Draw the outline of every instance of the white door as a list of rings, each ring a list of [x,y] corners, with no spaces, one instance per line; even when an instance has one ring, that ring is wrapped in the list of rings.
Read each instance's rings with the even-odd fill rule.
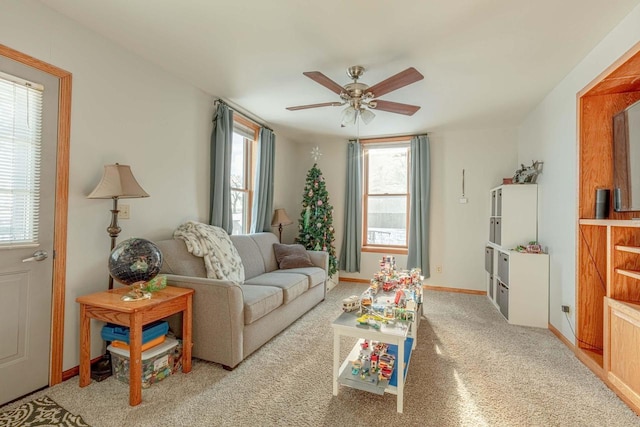
[[[54,213],[59,81],[53,76],[0,56],[0,79],[5,85],[12,80],[16,83],[14,100],[0,96],[0,405],[48,385],[50,356]],[[23,173],[33,160],[32,152],[25,148],[24,135],[37,133],[36,124],[37,110],[31,96],[26,106],[20,104],[28,87],[31,92],[38,84],[42,86],[40,173]],[[24,180],[29,181],[35,176],[40,184],[34,186],[33,199],[26,195]],[[10,123],[1,117],[12,114],[17,110],[15,123]],[[10,131],[11,127],[18,128],[26,123],[26,130]],[[37,217],[29,211],[35,206],[38,212]],[[16,221],[23,216],[25,221]]]

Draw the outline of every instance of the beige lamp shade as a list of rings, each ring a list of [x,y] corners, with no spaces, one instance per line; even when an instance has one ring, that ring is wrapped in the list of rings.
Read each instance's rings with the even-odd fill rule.
[[[94,199],[129,198],[138,198],[149,197],[149,194],[145,192],[136,180],[131,171],[130,166],[117,164],[105,165],[103,175],[101,180],[96,187],[87,197]]]
[[[282,209],[276,209],[273,216],[271,225],[275,227],[275,226],[284,225],[289,225],[293,223],[293,222],[288,216],[285,210],[285,209],[280,208]]]

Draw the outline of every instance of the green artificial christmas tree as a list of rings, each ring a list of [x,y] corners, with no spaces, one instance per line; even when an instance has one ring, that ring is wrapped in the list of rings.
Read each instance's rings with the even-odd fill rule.
[[[302,204],[303,207],[299,221],[299,235],[296,241],[309,250],[315,250],[328,252],[329,256],[329,277],[333,276],[337,272],[338,266],[334,245],[333,247],[334,235],[334,228],[332,225],[333,208],[329,203],[329,199],[324,178],[320,170],[315,163],[309,171],[307,175]]]

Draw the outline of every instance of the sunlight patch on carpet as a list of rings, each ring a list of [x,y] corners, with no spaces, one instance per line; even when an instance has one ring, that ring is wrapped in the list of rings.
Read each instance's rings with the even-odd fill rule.
[[[472,396],[458,374],[457,370],[454,370],[454,375],[457,385],[457,391],[460,398],[459,403],[459,410],[461,425],[473,425],[479,427],[488,427],[489,425],[480,412]]]

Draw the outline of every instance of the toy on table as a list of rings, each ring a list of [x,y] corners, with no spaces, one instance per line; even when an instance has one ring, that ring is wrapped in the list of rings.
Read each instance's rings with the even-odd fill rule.
[[[360,295],[359,312],[362,316],[368,314],[379,316],[388,321],[398,320],[409,322],[414,321],[422,299],[422,283],[423,277],[419,268],[414,268],[410,270],[397,270],[394,256],[383,256],[380,263],[380,271],[375,273],[367,290]],[[376,326],[368,318],[360,317],[358,323],[363,326],[367,325]],[[345,305],[353,308],[353,304],[345,299],[342,307],[346,312]],[[380,291],[385,292],[380,295]]]
[[[356,319],[357,323],[358,322],[357,326],[365,327],[370,326],[376,329],[380,329],[382,323],[386,323],[388,320],[378,315],[372,314],[365,314]]]
[[[388,349],[388,345],[380,342],[364,340],[361,346],[361,350],[357,358],[351,361],[351,372],[354,377],[359,377],[360,379],[377,385],[379,381],[388,380],[391,378],[395,364],[395,356],[391,354],[387,353]]]
[[[360,306],[360,297],[357,295],[353,295],[351,296],[346,298],[342,300],[342,307],[343,311],[348,312],[357,310]]]

